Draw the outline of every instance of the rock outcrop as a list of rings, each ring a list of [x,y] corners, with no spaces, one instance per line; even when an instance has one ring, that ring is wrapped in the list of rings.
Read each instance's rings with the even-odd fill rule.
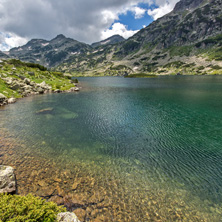
[[[27,78],[15,79],[17,78],[9,77],[5,77],[7,78],[2,78],[9,86],[12,90],[19,90],[22,94],[25,97],[34,94],[42,94],[51,90],[51,87],[45,83],[45,81],[39,84],[34,82]]]
[[[17,187],[16,178],[14,173],[14,169],[12,167],[8,166],[6,166],[0,165],[0,193],[4,193],[15,194],[17,193]]]
[[[4,94],[0,93],[0,106],[8,104],[7,103],[7,98]]]

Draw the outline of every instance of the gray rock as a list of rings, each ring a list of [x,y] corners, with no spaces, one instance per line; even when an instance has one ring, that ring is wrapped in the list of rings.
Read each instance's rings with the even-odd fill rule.
[[[25,77],[24,82],[25,84],[29,85],[31,81],[30,79],[26,78]]]
[[[47,90],[52,88],[44,82],[46,81],[44,81],[41,83],[37,85],[42,88]]]
[[[8,85],[11,85],[13,80],[11,77],[8,77],[3,79]]]
[[[53,108],[49,107],[51,108],[47,108],[37,111],[36,110],[36,114],[52,114],[53,110]]]
[[[14,98],[9,98],[8,100],[8,104],[12,104],[16,102],[16,99]]]
[[[33,81],[31,81],[30,84],[30,86],[36,86],[37,84]]]
[[[43,94],[44,92],[44,88],[43,90],[40,86],[39,88],[38,86],[37,91],[39,94]]]
[[[55,91],[54,89],[54,93],[61,93],[61,90],[60,89],[56,89]]]
[[[25,80],[26,78],[26,77],[21,75],[17,75],[21,80]]]
[[[8,193],[13,194],[17,193],[17,189],[16,178],[14,173],[14,169],[12,168],[13,167],[0,165],[0,193]]]
[[[7,98],[4,94],[0,93],[0,106],[5,105],[8,103]]]
[[[26,85],[22,88],[26,91],[31,91],[32,90],[32,86],[28,85]]]
[[[2,100],[2,102],[7,98],[4,94],[0,93],[0,103]]]
[[[20,89],[20,85],[16,82],[14,83],[12,83],[14,84],[10,86],[11,89],[16,90]]]
[[[31,76],[34,76],[36,74],[33,72],[29,72],[27,73]]]
[[[60,222],[80,222],[75,214],[70,212],[63,212],[65,213],[59,213],[57,216],[57,220],[55,221]]]

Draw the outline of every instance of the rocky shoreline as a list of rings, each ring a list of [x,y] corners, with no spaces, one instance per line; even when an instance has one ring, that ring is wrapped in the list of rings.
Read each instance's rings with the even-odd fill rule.
[[[17,182],[15,173],[13,167],[9,166],[0,165],[0,193],[6,193],[10,195],[15,195],[18,193],[17,188]],[[62,212],[57,215],[56,221],[59,222],[80,222],[75,214],[76,213],[66,212]]]
[[[43,94],[48,93],[52,93],[71,92],[80,91],[76,84],[78,81],[77,79],[73,79],[71,74],[67,73],[48,71],[47,68],[37,64],[27,63],[14,59],[7,60],[0,60],[0,106],[6,105],[8,104],[15,103],[17,98],[21,98],[33,95]]]
[[[72,92],[76,92],[80,90],[80,88],[75,85],[71,88],[68,90],[59,90],[61,89],[52,90],[52,87],[49,85],[45,83],[45,81],[39,84],[32,81],[28,78],[24,78],[23,80],[18,80],[14,78],[10,77],[6,77],[8,78],[2,78],[9,86],[12,90],[19,90],[20,94],[21,92],[22,97],[27,97],[32,95],[36,95],[50,93],[61,93],[65,92],[68,93]],[[0,93],[0,106],[1,106],[14,103],[16,102],[16,98],[12,97],[11,98],[7,98],[7,96],[2,93]]]

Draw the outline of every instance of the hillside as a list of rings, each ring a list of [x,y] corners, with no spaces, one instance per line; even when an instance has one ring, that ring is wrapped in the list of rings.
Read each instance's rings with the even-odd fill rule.
[[[71,75],[65,74],[58,72],[53,72],[49,71],[43,66],[37,64],[29,63],[25,63],[18,60],[12,59],[8,60],[4,59],[0,61],[0,106],[8,103],[8,98],[18,98],[25,97],[31,95],[42,94],[48,92],[75,91],[75,87],[74,83],[77,80],[71,80]]]
[[[9,55],[14,58],[17,58],[24,61],[30,62],[39,63],[47,67],[53,67],[59,64],[70,57],[71,56],[76,54],[80,54],[85,52],[91,47],[87,45],[87,44],[79,42],[70,38],[66,38],[65,36],[60,34],[55,38],[50,41],[45,40],[41,39],[34,39],[30,41],[25,45],[20,47],[14,48],[9,51]]]
[[[122,42],[125,40],[122,36],[118,35],[115,35],[111,36],[111,37],[99,42],[93,43],[91,46],[94,48],[101,46],[107,45],[111,45]]]
[[[72,57],[57,68],[62,71],[68,70],[77,74],[80,73],[83,75],[120,75],[136,73],[159,74],[221,74],[222,72],[222,20],[221,1],[217,0],[209,1],[198,0],[192,1],[187,1],[183,0],[176,4],[172,12],[159,19],[140,31],[129,39],[117,45],[107,48],[101,47],[98,51],[93,54],[87,55],[81,55],[81,57]]]
[[[4,53],[1,51],[0,52],[0,59],[4,58],[8,58],[8,56]]]
[[[182,0],[176,4],[172,12],[155,21],[145,28],[144,28],[127,40],[123,41],[121,37],[115,36],[103,41],[90,45],[78,42],[60,35],[51,41],[41,40],[32,40],[24,46],[10,50],[10,56],[18,58],[25,61],[36,62],[62,72],[70,72],[74,75],[92,76],[103,75],[110,75],[151,74],[156,74],[160,75],[169,74],[222,74],[222,4],[221,0]]]

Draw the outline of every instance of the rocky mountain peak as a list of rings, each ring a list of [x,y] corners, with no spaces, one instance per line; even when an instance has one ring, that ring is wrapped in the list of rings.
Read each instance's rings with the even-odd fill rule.
[[[62,34],[60,34],[56,36],[53,40],[58,39],[66,39],[66,37]]]
[[[206,0],[182,0],[180,1],[175,5],[174,12],[177,12],[186,10],[190,10],[195,9],[199,6],[204,2],[206,2]]]
[[[104,45],[111,45],[122,42],[125,40],[123,37],[117,34],[118,35],[114,35],[106,39],[99,42],[94,43],[91,45],[93,48]]]

